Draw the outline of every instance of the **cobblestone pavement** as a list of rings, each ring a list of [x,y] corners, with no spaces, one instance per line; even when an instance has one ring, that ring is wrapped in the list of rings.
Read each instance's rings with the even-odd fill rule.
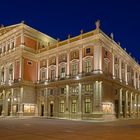
[[[56,119],[36,118],[29,118],[25,117],[21,118],[11,118],[5,117],[7,118],[0,118],[0,140],[140,140],[140,119],[132,120],[119,120],[111,122],[100,122],[80,121],[60,120]]]

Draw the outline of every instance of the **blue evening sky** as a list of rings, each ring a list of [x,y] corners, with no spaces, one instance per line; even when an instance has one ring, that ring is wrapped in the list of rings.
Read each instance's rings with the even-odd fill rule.
[[[136,58],[140,63],[140,4],[139,0],[4,0],[0,2],[0,24],[4,24],[5,26],[14,24],[19,23],[23,20],[30,26],[55,38],[60,38],[60,40],[66,39],[68,34],[74,36],[79,34],[81,29],[82,29],[86,32],[91,30],[95,28],[95,24],[94,24],[97,19],[100,19],[101,23],[101,28],[108,36],[112,31],[114,34],[114,38],[116,42],[120,42],[122,47],[127,49],[127,52],[131,52],[132,56]]]

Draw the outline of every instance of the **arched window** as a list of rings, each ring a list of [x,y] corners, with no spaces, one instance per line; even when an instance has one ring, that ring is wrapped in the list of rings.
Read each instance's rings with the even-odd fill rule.
[[[44,68],[42,68],[40,72],[40,79],[41,81],[45,81],[46,79],[46,69]]]
[[[12,80],[13,78],[13,65],[11,64],[9,68],[9,80]]]
[[[71,74],[74,76],[78,74],[78,63],[72,63],[71,68]]]
[[[90,73],[92,69],[91,62],[91,60],[86,60],[84,64],[84,69],[85,73]]]

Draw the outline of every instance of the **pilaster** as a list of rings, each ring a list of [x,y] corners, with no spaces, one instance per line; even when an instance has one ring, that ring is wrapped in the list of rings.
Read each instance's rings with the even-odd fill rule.
[[[126,85],[128,85],[128,81],[127,74],[127,64],[125,64],[125,79]]]
[[[82,48],[80,48],[79,53],[79,73],[82,74]]]
[[[119,113],[118,111],[119,118],[121,118],[123,114],[122,109],[122,93],[123,89],[121,89],[123,88],[119,89]]]
[[[97,73],[102,73],[102,48],[101,44],[99,44],[95,46],[94,49],[94,71],[95,75]]]
[[[70,71],[70,52],[68,50],[67,55],[67,78],[69,78],[70,73],[69,69]]]
[[[115,69],[114,62],[115,64],[114,59],[114,53],[112,53],[112,75],[114,80],[115,78],[115,70],[114,67]]]
[[[119,62],[119,79],[121,83],[122,81],[122,62],[120,57]]]
[[[102,111],[102,104],[101,106],[102,102],[102,81],[95,81],[94,86],[94,90],[93,94],[94,92],[93,99],[93,114],[92,112],[93,116],[93,117],[98,118],[102,117],[103,112]]]

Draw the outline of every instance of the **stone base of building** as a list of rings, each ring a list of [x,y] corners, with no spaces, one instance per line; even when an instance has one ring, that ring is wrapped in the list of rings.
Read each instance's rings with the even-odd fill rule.
[[[112,121],[117,119],[115,114],[104,114],[103,117],[104,120]]]

